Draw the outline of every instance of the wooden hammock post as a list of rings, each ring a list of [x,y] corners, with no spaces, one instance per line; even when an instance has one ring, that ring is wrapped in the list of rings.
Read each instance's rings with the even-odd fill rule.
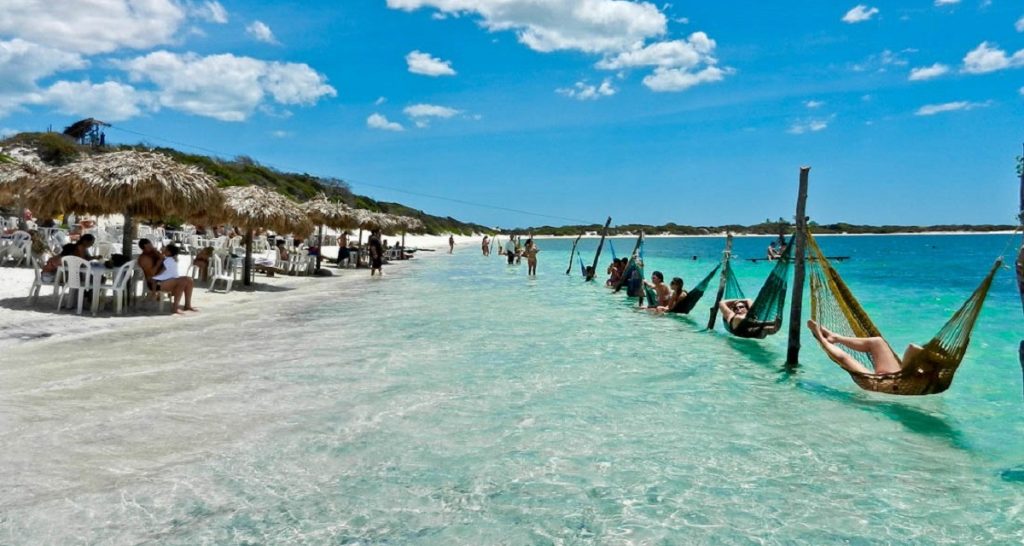
[[[802,329],[802,308],[805,279],[806,231],[807,227],[806,204],[808,189],[808,182],[810,167],[801,167],[800,171],[798,197],[796,211],[796,224],[794,256],[794,274],[789,325],[789,334],[786,367],[794,367],[798,365],[800,346],[800,336]]]
[[[252,276],[253,268],[252,257],[253,235],[253,229],[248,227],[244,241],[245,245],[245,260],[243,266],[243,286],[249,286],[252,284]]]
[[[599,260],[603,246],[612,219],[609,215],[603,229],[601,238],[594,259],[592,269],[590,274],[586,275],[585,280],[588,282],[593,280],[596,273]]]
[[[731,233],[727,233],[726,246],[723,252],[722,267],[720,275],[720,282],[715,301],[710,310],[710,316],[707,328],[710,330],[714,328],[718,313],[719,305],[723,298],[727,282],[725,263],[730,259],[733,237]]]
[[[570,253],[569,259],[569,263],[565,274],[570,276],[570,274],[575,256],[575,252],[579,241],[582,236],[582,232],[575,240],[572,246]]]
[[[1022,243],[1017,256],[1016,264],[1016,273],[1019,293],[1021,298],[1022,306],[1024,306],[1024,243]],[[1018,160],[1017,168],[1020,179],[1020,189],[1019,220],[1024,227],[1024,156]],[[1019,360],[1022,371],[1022,376],[1024,376],[1024,340],[1022,340],[1019,346]]]

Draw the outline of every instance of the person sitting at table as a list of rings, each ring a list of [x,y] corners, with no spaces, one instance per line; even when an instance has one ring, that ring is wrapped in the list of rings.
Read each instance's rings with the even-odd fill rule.
[[[41,279],[45,282],[53,282],[56,278],[56,274],[62,263],[62,258],[75,255],[76,245],[73,243],[68,243],[62,246],[61,252],[47,260],[41,269]]]
[[[163,258],[160,252],[156,250],[154,246],[150,240],[144,238],[139,240],[138,244],[142,252],[137,260],[137,264],[144,274],[146,284],[150,291],[155,290],[152,279],[154,275],[158,272]]]
[[[76,244],[75,256],[88,261],[92,260],[89,250],[95,243],[95,237],[91,234],[83,234],[78,240]]]
[[[176,244],[169,244],[162,249],[163,258],[161,271],[152,277],[155,291],[169,293],[173,297],[172,314],[180,314],[179,306],[183,294],[185,299],[184,311],[196,311],[191,302],[194,284],[192,277],[179,275],[177,257],[180,252]]]
[[[209,274],[209,266],[214,254],[214,248],[210,245],[199,250],[196,255],[193,262],[196,267],[199,274],[199,278],[201,282],[207,282]]]

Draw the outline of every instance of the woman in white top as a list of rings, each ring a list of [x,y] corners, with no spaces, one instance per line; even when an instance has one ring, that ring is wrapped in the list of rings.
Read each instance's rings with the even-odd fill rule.
[[[162,253],[164,257],[159,272],[152,277],[156,291],[165,292],[173,296],[172,312],[180,315],[179,305],[184,294],[185,300],[184,311],[197,311],[191,304],[194,282],[190,276],[179,276],[177,257],[180,249],[172,243],[163,248]]]

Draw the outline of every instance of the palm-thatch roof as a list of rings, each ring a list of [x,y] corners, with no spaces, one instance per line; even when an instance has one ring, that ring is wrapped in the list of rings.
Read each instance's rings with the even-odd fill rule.
[[[26,180],[39,174],[39,170],[25,163],[19,162],[7,156],[0,154],[0,205],[12,204],[16,199],[19,193],[25,189]]]
[[[146,217],[159,217],[173,215],[188,216],[207,209],[219,207],[221,196],[212,177],[198,168],[180,163],[161,153],[134,151],[123,151],[90,156],[74,163],[42,173],[37,183],[25,192],[30,208],[42,215],[52,215],[66,211],[84,212],[98,214],[128,213]]]
[[[212,215],[214,218],[237,227],[249,230],[261,228],[283,233],[290,233],[303,236],[309,235],[314,227],[306,213],[299,205],[278,193],[258,186],[235,186],[222,189],[223,205],[221,213]]]
[[[358,212],[344,204],[330,201],[325,194],[320,193],[315,198],[300,205],[310,219],[314,224],[326,226],[331,228],[347,230],[359,227],[360,221],[360,216]]]

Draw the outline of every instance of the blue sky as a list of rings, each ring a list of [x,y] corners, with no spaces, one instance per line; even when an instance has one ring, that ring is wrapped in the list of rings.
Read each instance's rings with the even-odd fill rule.
[[[890,224],[1013,223],[1018,202],[1013,160],[1020,153],[1024,80],[1024,4],[1002,0],[937,0],[905,2],[650,3],[619,0],[370,0],[279,2],[180,0],[7,0],[0,16],[0,131],[59,129],[84,115],[112,121],[111,141],[188,144],[223,156],[248,155],[278,168],[347,179],[359,193],[489,225],[515,226],[594,221],[697,224],[750,223],[792,214],[799,166],[812,165],[809,212],[816,221]],[[423,194],[539,213],[535,216],[427,197]]]

